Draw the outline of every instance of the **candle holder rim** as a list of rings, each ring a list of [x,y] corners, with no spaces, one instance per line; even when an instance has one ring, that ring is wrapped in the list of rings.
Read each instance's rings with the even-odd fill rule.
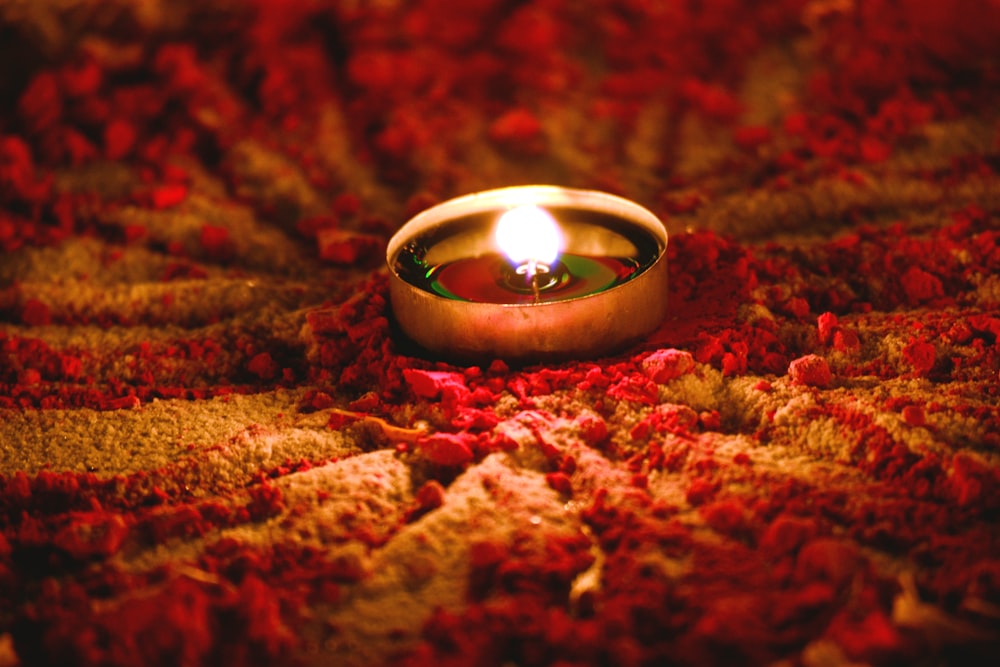
[[[412,217],[400,227],[390,240],[386,250],[386,264],[393,277],[403,280],[393,265],[393,260],[403,246],[426,228],[451,219],[444,215],[451,208],[463,208],[474,201],[482,207],[462,211],[466,214],[478,213],[499,208],[511,208],[522,204],[551,205],[554,203],[537,197],[532,198],[530,194],[566,197],[566,205],[579,204],[578,199],[615,204],[620,208],[602,207],[579,207],[584,209],[619,214],[623,208],[631,212],[636,216],[621,216],[630,222],[638,224],[655,236],[659,247],[656,259],[641,272],[646,273],[665,259],[669,236],[666,227],[658,217],[642,205],[621,196],[601,191],[544,184],[510,186],[471,193],[443,201],[424,210]],[[444,301],[462,303],[468,307],[485,306],[493,308],[499,307],[507,309],[538,308],[555,304],[594,298],[622,288],[633,281],[629,280],[595,293],[551,301],[520,303],[495,303],[453,299],[421,289],[429,297]],[[505,204],[512,192],[524,201]]]

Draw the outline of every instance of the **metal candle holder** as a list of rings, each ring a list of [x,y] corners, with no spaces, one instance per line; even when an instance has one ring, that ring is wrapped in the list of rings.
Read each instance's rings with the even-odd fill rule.
[[[470,194],[435,205],[410,219],[389,241],[386,258],[390,274],[390,297],[394,316],[404,334],[434,355],[451,359],[476,360],[497,358],[515,362],[594,357],[617,350],[653,331],[664,319],[667,307],[667,229],[653,213],[629,200],[602,192],[532,184]],[[566,265],[596,267],[595,273],[615,275],[614,281],[598,286],[589,294],[586,280],[577,280],[577,288],[558,288],[534,301],[511,288],[508,302],[502,283],[497,289],[486,275],[500,261],[490,230],[498,217],[515,207],[529,204],[551,211],[564,232]],[[476,287],[468,287],[464,278],[450,286],[433,282],[437,268],[461,264],[465,275],[482,276],[491,296],[480,300]],[[498,288],[502,299],[494,298]]]

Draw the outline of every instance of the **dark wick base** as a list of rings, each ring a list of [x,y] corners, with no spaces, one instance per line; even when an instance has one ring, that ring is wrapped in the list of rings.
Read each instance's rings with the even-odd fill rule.
[[[536,265],[534,275],[528,276],[528,265],[515,267],[508,265],[504,267],[503,274],[497,285],[516,293],[525,295],[532,294],[536,300],[540,299],[542,293],[558,289],[571,281],[572,277],[564,264],[557,261],[552,267],[542,264]]]

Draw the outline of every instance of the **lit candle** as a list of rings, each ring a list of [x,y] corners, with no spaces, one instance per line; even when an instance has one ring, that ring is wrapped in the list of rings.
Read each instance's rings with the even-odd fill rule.
[[[656,216],[633,202],[609,194],[549,186],[523,186],[479,193],[444,202],[414,217],[390,241],[386,259],[391,272],[390,295],[396,320],[405,334],[428,350],[442,356],[465,358],[497,357],[515,361],[590,356],[613,350],[652,331],[662,320],[666,311],[666,231]]]
[[[541,289],[549,289],[558,282],[553,267],[558,257],[562,241],[556,222],[548,212],[534,205],[522,205],[514,208],[501,215],[498,221],[495,233],[495,238],[498,246],[514,264],[514,273],[518,276],[524,276],[526,285],[533,293],[534,301],[540,300]],[[515,286],[518,281],[510,280]]]

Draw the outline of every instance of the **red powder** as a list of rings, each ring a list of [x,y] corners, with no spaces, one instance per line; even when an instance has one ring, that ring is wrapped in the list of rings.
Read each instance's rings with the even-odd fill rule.
[[[18,111],[21,119],[27,123],[33,132],[40,132],[50,128],[57,123],[62,114],[62,97],[57,79],[54,73],[48,72],[41,72],[34,76],[18,101]]]
[[[135,146],[138,134],[134,125],[128,121],[121,119],[115,119],[108,123],[104,131],[104,153],[107,158],[113,160],[119,160],[130,154]]]
[[[922,375],[928,373],[934,366],[936,355],[936,348],[931,344],[922,340],[913,340],[903,348],[903,354],[905,358],[911,365],[915,373]]]
[[[783,515],[775,519],[767,528],[761,538],[760,546],[768,551],[781,555],[793,553],[804,543],[816,535],[817,526],[814,520]]]
[[[831,623],[827,630],[828,637],[839,645],[850,659],[874,663],[896,657],[902,645],[902,637],[894,624],[882,611],[874,609],[859,617],[845,611],[840,613]]]
[[[796,576],[800,581],[819,579],[830,583],[837,587],[845,586],[850,582],[861,563],[856,547],[849,543],[831,538],[817,538],[805,544],[799,552],[796,562]]]
[[[936,276],[918,267],[914,266],[906,270],[900,278],[901,284],[908,303],[912,305],[918,305],[944,295],[944,290],[941,280]]]
[[[426,458],[435,463],[446,466],[459,466],[470,462],[473,458],[472,448],[470,446],[470,439],[463,434],[437,433],[429,436],[418,438],[416,445]]]
[[[569,476],[561,472],[556,472],[545,475],[546,481],[551,488],[565,495],[572,495],[572,482]]]
[[[860,347],[860,340],[858,336],[855,332],[848,330],[837,330],[833,336],[833,345],[836,350],[840,352],[852,352],[857,351]]]
[[[719,533],[735,535],[745,527],[745,509],[741,503],[733,500],[720,500],[703,506],[698,510],[711,528]]]
[[[820,344],[827,345],[832,343],[834,334],[837,330],[838,326],[838,319],[834,313],[826,312],[817,317],[817,333]]]
[[[90,57],[83,60],[65,65],[59,70],[59,84],[68,97],[81,97],[93,94],[97,92],[103,80],[104,72],[95,60]]]
[[[902,413],[901,412],[904,421],[913,426],[923,426],[925,423],[925,416],[924,411],[919,407],[914,405],[910,405],[903,408]]]
[[[179,183],[171,183],[159,186],[153,189],[150,194],[152,205],[156,208],[160,209],[169,208],[178,205],[186,199],[188,194],[188,189],[186,185]]]
[[[769,127],[763,126],[743,126],[736,129],[734,136],[734,140],[741,149],[748,151],[754,150],[772,140],[772,133]]]
[[[468,393],[464,377],[458,373],[429,371],[407,368],[402,371],[404,378],[417,398],[436,399],[446,392],[454,398]]]
[[[23,305],[21,311],[21,321],[30,326],[44,326],[51,323],[51,316],[49,307],[44,303],[35,299],[28,299]]]
[[[445,500],[446,492],[443,486],[437,480],[430,480],[421,486],[415,495],[415,506],[407,515],[407,521],[414,521],[429,512],[442,506]]]
[[[514,109],[507,112],[495,120],[490,126],[489,135],[492,140],[505,145],[514,146],[528,150],[534,150],[538,148],[535,144],[536,140],[540,138],[542,129],[541,123],[531,112],[525,109]]]
[[[575,421],[581,436],[586,442],[593,446],[599,446],[607,440],[609,434],[606,421],[599,416],[591,413],[587,413],[577,417]]]
[[[383,242],[379,237],[330,227],[320,228],[316,233],[316,239],[319,256],[323,259],[334,264],[343,265],[354,265],[360,262],[364,262],[374,257],[383,246]]]
[[[209,225],[204,225],[201,229],[199,240],[202,247],[209,256],[214,258],[223,259],[231,255],[233,248],[228,229],[224,227]]]
[[[18,376],[18,383],[26,386],[35,385],[41,382],[41,374],[37,369],[29,368],[22,371]]]
[[[508,550],[501,544],[491,541],[478,541],[471,544],[469,556],[471,566],[477,569],[481,569],[496,565],[503,561],[508,555]]]
[[[889,158],[892,152],[891,146],[880,139],[870,136],[865,136],[860,139],[860,156],[863,161],[871,163],[876,163],[883,162]]]
[[[695,365],[693,357],[689,352],[673,349],[656,350],[642,360],[642,366],[647,375],[656,383],[665,383],[693,370]]]
[[[248,370],[262,380],[271,380],[275,378],[281,369],[268,352],[262,352],[251,358],[247,366]]]
[[[686,494],[686,498],[689,503],[696,506],[701,505],[709,501],[716,493],[718,489],[716,484],[708,480],[702,479],[695,479],[688,488]]]
[[[789,377],[793,383],[813,387],[826,387],[832,380],[832,374],[825,359],[817,355],[808,355],[794,360],[789,364],[788,371]]]

